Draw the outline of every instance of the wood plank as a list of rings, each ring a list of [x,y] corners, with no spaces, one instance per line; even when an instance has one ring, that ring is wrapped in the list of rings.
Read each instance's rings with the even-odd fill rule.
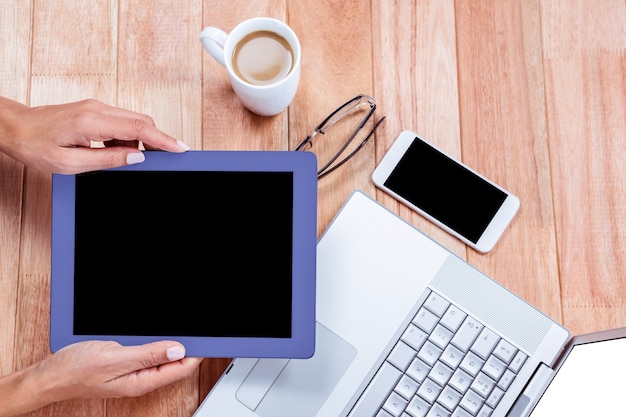
[[[104,0],[96,1],[51,0],[37,2],[33,11],[32,58],[32,69],[30,95],[30,104],[34,106],[75,101],[92,97],[111,104],[115,104],[115,57],[117,26],[117,2]],[[24,226],[20,262],[20,292],[18,302],[18,345],[22,347],[18,352],[19,368],[41,359],[49,353],[50,224],[51,176],[27,168],[25,179],[24,206]],[[88,400],[84,401],[72,401],[51,405],[37,411],[32,415],[104,415],[105,400]]]
[[[161,130],[183,141],[193,149],[201,149],[201,129],[202,123],[201,100],[201,75],[199,63],[201,58],[201,48],[199,40],[202,4],[200,0],[173,3],[168,1],[151,1],[148,8],[145,3],[134,0],[121,0],[119,15],[119,50],[117,55],[118,71],[118,91],[117,102],[118,106],[150,115]]]
[[[290,1],[289,6],[289,21],[300,38],[303,53],[301,82],[297,96],[289,111],[289,137],[292,150],[301,141],[338,106],[360,93],[373,95],[371,15],[370,5],[366,2],[335,2],[331,0],[316,1],[316,8],[299,1]],[[337,211],[354,189],[360,189],[373,196],[374,192],[370,177],[375,163],[375,147],[372,140],[348,163],[319,181],[318,196],[318,234],[324,230]],[[351,125],[345,128],[334,127],[331,145],[337,147],[350,135]],[[377,109],[375,119],[382,117],[386,110]],[[315,146],[323,146],[324,138],[320,135]],[[331,142],[330,135],[326,141]]]
[[[22,219],[23,165],[0,153],[0,327],[0,376],[6,375],[16,370],[15,363],[15,348],[16,316],[18,296],[19,255]],[[0,92],[3,96],[23,103],[27,103],[28,91],[28,79],[30,62],[28,51],[30,46],[31,12],[31,4],[27,1],[16,1],[3,5],[3,11],[0,15],[0,51],[4,51],[0,60]]]
[[[227,71],[202,48],[202,113],[203,121],[202,136],[203,140],[202,145],[203,149],[264,150],[284,150],[288,148],[288,111],[269,117],[258,116],[245,109],[233,91],[228,80]],[[202,9],[202,26],[195,35],[197,44],[200,45],[199,38],[201,30],[208,26],[216,27],[228,33],[240,22],[250,18],[263,16],[272,17],[287,22],[287,6],[285,0],[265,0],[256,2],[216,2]]]
[[[562,279],[564,322],[575,333],[585,332],[626,325],[626,304],[622,296],[626,291],[626,285],[621,278],[626,272],[625,254],[626,250],[626,198],[623,192],[626,187],[623,171],[623,162],[626,157],[626,82],[626,6],[623,1],[607,1],[592,3],[583,1],[565,2],[544,1],[541,5],[546,83],[548,130],[551,142],[550,151],[552,166],[559,267]]]
[[[3,1],[0,19],[0,44],[3,58],[0,62],[0,95],[23,103],[27,102],[29,87],[31,34],[32,25],[31,19],[32,7],[31,0]]]
[[[470,252],[468,259],[473,264],[555,319],[560,320],[559,280],[557,266],[548,153],[541,59],[534,51],[540,50],[541,44],[536,2],[467,2],[457,1],[456,7],[459,71],[460,103],[462,117],[461,134],[464,161],[479,172],[516,194],[521,200],[520,211],[493,251],[487,255]]]
[[[80,75],[87,77],[105,77],[115,76],[116,65],[115,54],[117,46],[117,0],[78,1],[68,0],[42,0],[36,2],[33,16],[32,73],[35,78],[40,75],[53,76],[61,78]]]
[[[0,257],[1,261],[0,266],[0,377],[9,374],[16,370],[14,365],[16,321],[18,294],[19,261],[21,228],[23,170],[23,166],[5,155],[0,155],[0,231]]]
[[[450,1],[422,1],[416,6],[409,2],[397,1],[373,1],[373,46],[376,95],[388,117],[384,131],[377,136],[376,157],[379,161],[402,130],[411,130],[455,158],[461,158],[460,126],[458,92],[454,2]],[[466,249],[464,244],[383,192],[377,191],[377,199],[431,237],[462,257],[466,257]]]

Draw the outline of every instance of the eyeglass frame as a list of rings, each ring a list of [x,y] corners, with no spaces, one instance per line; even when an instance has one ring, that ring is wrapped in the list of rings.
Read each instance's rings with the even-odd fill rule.
[[[364,104],[369,104],[370,108],[355,130],[351,134],[338,151],[325,165],[318,170],[318,179],[324,177],[343,165],[365,146],[369,140],[373,135],[381,123],[385,120],[386,116],[384,116],[376,122],[373,128],[358,146],[344,158],[336,163],[334,163],[350,144],[372,116],[377,106],[373,97],[363,94],[359,94],[341,105],[332,112],[315,128],[313,132],[304,139],[294,150],[297,151],[307,151],[313,146],[312,139],[319,133],[323,135],[332,126],[347,115]]]

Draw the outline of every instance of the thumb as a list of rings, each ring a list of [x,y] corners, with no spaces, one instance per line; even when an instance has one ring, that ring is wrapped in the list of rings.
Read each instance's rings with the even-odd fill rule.
[[[165,341],[160,341],[132,347],[128,352],[131,357],[127,358],[130,360],[136,359],[137,363],[137,370],[156,367],[164,364],[177,361],[183,359],[185,356],[185,349],[183,345],[177,342]]]
[[[185,349],[180,343],[171,341],[161,341],[138,346],[132,346],[122,347],[118,352],[122,357],[117,356],[125,365],[118,371],[116,376],[110,380],[109,391],[115,396],[138,396],[190,376],[201,362],[201,358],[185,358]]]

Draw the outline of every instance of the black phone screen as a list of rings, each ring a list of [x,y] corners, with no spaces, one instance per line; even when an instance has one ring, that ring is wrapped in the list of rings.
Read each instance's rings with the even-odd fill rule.
[[[474,243],[478,242],[481,236],[507,197],[506,193],[493,185],[425,142],[416,137],[385,182],[385,186],[434,218]]]

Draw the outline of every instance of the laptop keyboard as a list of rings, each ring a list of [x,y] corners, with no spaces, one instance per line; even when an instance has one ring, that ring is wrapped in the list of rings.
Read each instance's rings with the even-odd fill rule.
[[[435,292],[427,290],[425,301],[394,347],[357,403],[350,416],[401,417],[467,417],[471,416],[488,417],[502,398],[526,360],[527,356],[505,340]]]

